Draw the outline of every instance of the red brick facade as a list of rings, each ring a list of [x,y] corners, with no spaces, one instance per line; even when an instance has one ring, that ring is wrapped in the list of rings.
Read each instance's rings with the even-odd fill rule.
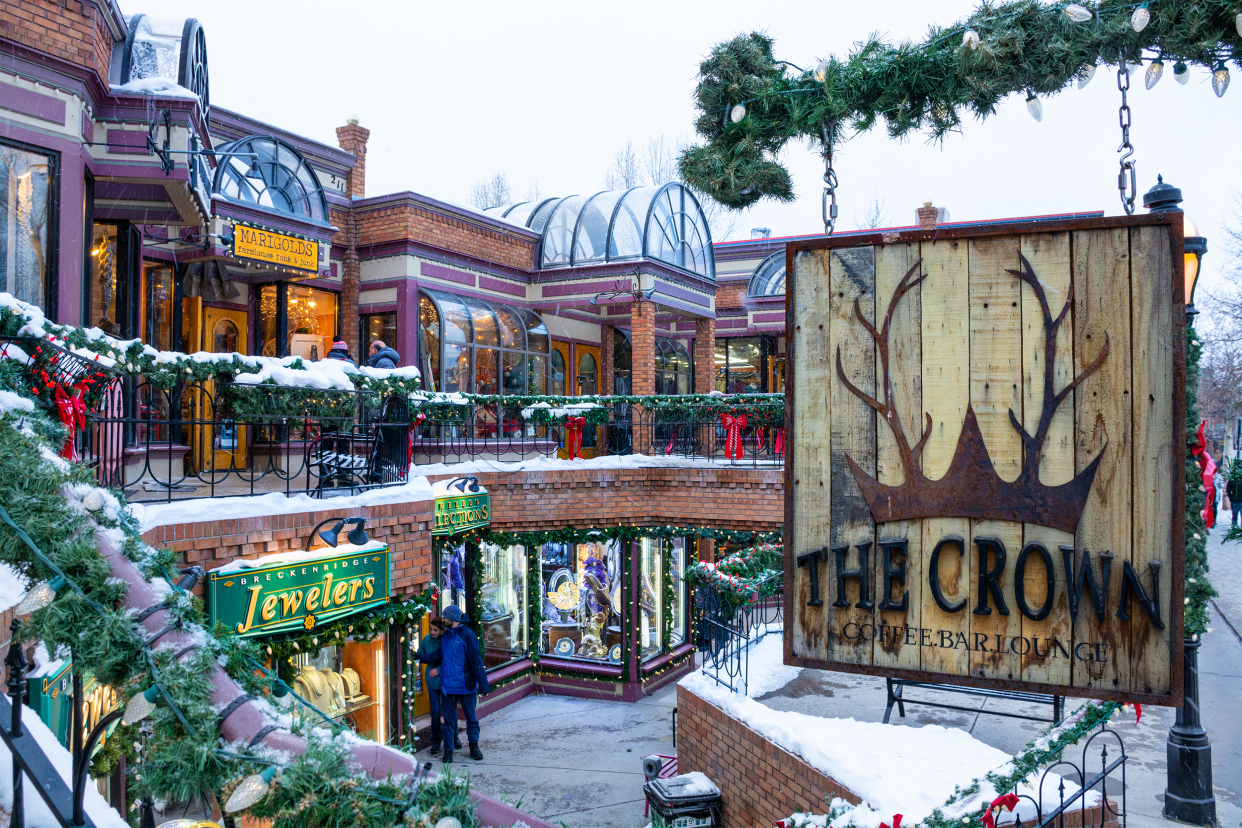
[[[35,50],[95,71],[102,83],[107,87],[113,41],[102,15],[94,4],[77,0],[5,0],[0,18],[0,36]]]
[[[694,385],[696,392],[701,394],[708,393],[716,389],[715,338],[715,320],[711,318],[696,320],[696,331],[694,343],[693,363],[694,369]]]
[[[422,207],[411,201],[386,204],[372,208],[361,208],[356,213],[358,221],[358,246],[364,246],[399,241],[412,241],[467,255],[480,260],[523,270],[532,270],[535,265],[536,240],[523,235],[510,234],[482,223],[477,223]]]
[[[357,323],[361,272],[361,265],[357,250],[358,240],[358,217],[354,210],[339,212],[341,222],[336,225],[342,229],[344,250],[342,258],[341,327],[340,335],[349,343],[351,353],[357,354],[362,352],[358,344],[359,328]],[[365,172],[367,143],[370,132],[351,119],[346,126],[337,128],[338,145],[358,158],[346,178],[346,193],[351,199],[362,198],[365,194]]]
[[[746,294],[747,286],[744,282],[735,284],[725,285],[717,287],[716,300],[716,308],[737,308],[742,306]]]
[[[656,305],[648,301],[640,301],[631,305],[631,344],[632,348],[631,361],[632,393],[639,396],[655,394],[655,327]]]

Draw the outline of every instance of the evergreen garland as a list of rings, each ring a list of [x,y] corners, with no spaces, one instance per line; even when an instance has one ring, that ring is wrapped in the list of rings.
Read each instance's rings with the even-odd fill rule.
[[[982,6],[965,20],[946,27],[932,26],[923,42],[890,44],[873,35],[844,58],[832,56],[811,71],[775,59],[771,37],[754,32],[717,45],[700,65],[695,129],[708,143],[684,150],[679,161],[683,180],[732,209],[746,208],[764,196],[785,202],[795,198],[789,173],[777,158],[788,140],[803,137],[830,151],[836,136],[830,133],[826,147],[824,128],[836,124],[861,134],[883,120],[890,138],[902,138],[924,129],[933,141],[961,128],[964,112],[981,120],[995,113],[999,102],[1010,94],[1049,95],[1059,92],[1094,66],[1153,57],[1216,69],[1226,60],[1242,67],[1242,34],[1236,26],[1237,0],[1155,0],[1144,2],[1080,0],[1093,17],[1082,24],[1069,19],[1065,3],[1042,4],[1033,0],[1014,0]],[[1138,33],[1131,24],[1131,15],[1139,5],[1150,6],[1150,23]],[[744,117],[734,123],[729,112],[739,104],[745,107]]]
[[[736,551],[722,558],[715,563],[703,562],[697,563],[688,573],[692,585],[705,584],[714,586],[720,595],[735,606],[744,606],[760,602],[760,598],[773,595],[784,586],[781,577],[783,556],[783,543],[766,543]]]
[[[1185,558],[1184,639],[1196,639],[1208,630],[1208,601],[1218,594],[1212,586],[1208,577],[1209,568],[1206,545],[1207,528],[1201,512],[1204,501],[1204,490],[1198,462],[1190,452],[1197,441],[1197,431],[1200,421],[1198,398],[1202,344],[1194,328],[1186,325],[1186,440],[1184,457],[1185,469]],[[1242,539],[1242,535],[1230,529],[1223,540]]]
[[[703,394],[635,396],[631,395],[591,395],[577,396],[531,395],[487,395],[427,392],[419,392],[410,394],[411,403],[430,420],[441,424],[464,423],[470,415],[470,405],[500,409],[505,420],[520,421],[522,409],[532,408],[530,422],[537,424],[562,424],[568,413],[551,414],[550,410],[593,403],[601,407],[584,409],[573,416],[584,416],[590,425],[607,424],[614,407],[624,405],[640,406],[655,412],[656,422],[683,422],[689,419],[716,420],[723,414],[746,415],[750,426],[784,427],[784,394]]]

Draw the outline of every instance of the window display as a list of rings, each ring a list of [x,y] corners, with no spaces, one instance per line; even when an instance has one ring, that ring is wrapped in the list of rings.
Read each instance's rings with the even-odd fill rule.
[[[503,548],[484,543],[481,548],[483,568],[481,590],[482,606],[481,610],[482,630],[480,637],[484,644],[484,664],[490,669],[526,654],[526,549],[523,545]]]
[[[540,548],[541,583],[544,601],[541,652],[555,657],[621,663],[621,604],[624,598],[621,582],[620,548],[614,541],[604,543],[567,544],[550,542]]]
[[[264,285],[259,291],[258,336],[259,353],[264,356],[297,356],[314,362],[325,357],[337,332],[338,310],[338,297],[336,293],[292,284]],[[284,294],[284,309],[287,341],[280,343],[280,295]]]
[[[466,546],[460,545],[440,552],[437,570],[439,575],[440,597],[436,615],[443,615],[443,611],[450,605],[457,605],[468,617],[466,574]]]
[[[664,591],[657,586],[663,584],[664,572],[663,555],[665,540],[643,538],[641,542],[640,560],[641,564],[640,622],[638,647],[643,660],[659,655],[661,651],[664,611]]]
[[[19,299],[46,309],[49,281],[51,277],[52,247],[56,210],[56,162],[55,157],[0,143],[0,215],[0,292],[7,292]]]
[[[360,736],[382,743],[389,740],[385,699],[385,643],[382,637],[371,643],[348,642],[341,646],[326,647],[315,653],[304,653],[295,657],[292,667],[294,673],[293,688],[296,693],[330,718],[342,722]]]

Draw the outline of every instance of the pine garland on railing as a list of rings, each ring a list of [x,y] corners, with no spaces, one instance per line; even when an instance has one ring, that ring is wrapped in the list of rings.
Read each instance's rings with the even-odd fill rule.
[[[741,549],[715,562],[698,562],[688,570],[689,582],[695,586],[700,584],[714,586],[718,592],[736,606],[743,606],[757,603],[763,598],[774,594],[783,587],[780,565],[783,559],[783,543],[762,543],[755,546]]]
[[[892,139],[925,129],[934,141],[962,127],[964,112],[981,120],[995,113],[1001,100],[1012,93],[1034,96],[1054,94],[1078,79],[1082,84],[1096,65],[1141,60],[1145,54],[1169,64],[1195,64],[1212,72],[1219,95],[1228,79],[1227,60],[1242,66],[1242,22],[1237,0],[1147,0],[1040,4],[1034,0],[1015,0],[983,5],[967,19],[947,27],[932,26],[923,42],[891,44],[873,35],[844,58],[833,56],[807,71],[775,58],[772,37],[754,32],[717,45],[700,65],[695,129],[708,143],[685,150],[679,158],[683,180],[731,208],[742,209],[765,197],[787,202],[794,197],[791,179],[778,155],[789,140],[806,137],[823,150],[825,127],[834,124],[864,133],[882,119]],[[1138,8],[1149,9],[1149,21],[1138,31],[1133,16]]]

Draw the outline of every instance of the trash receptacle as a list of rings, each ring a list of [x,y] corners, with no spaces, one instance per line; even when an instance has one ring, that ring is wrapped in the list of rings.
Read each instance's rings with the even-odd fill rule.
[[[722,803],[720,790],[710,779],[700,772],[693,772],[666,779],[656,779],[644,784],[644,791],[652,813],[651,828],[718,828],[721,823],[721,811]]]

